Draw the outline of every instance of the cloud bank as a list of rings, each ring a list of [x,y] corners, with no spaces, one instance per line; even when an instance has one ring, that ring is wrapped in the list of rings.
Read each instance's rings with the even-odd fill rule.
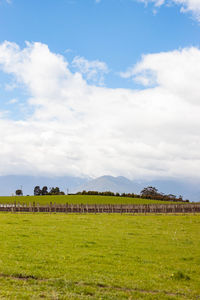
[[[88,84],[79,71],[73,73],[71,66],[61,55],[53,53],[49,50],[48,46],[40,43],[27,43],[24,49],[13,43],[5,42],[0,45],[0,69],[5,73],[11,75],[16,85],[20,86],[28,94],[26,103],[27,113],[23,119],[14,120],[0,112],[0,174],[25,174],[99,176],[104,174],[121,175],[133,178],[184,177],[199,178],[200,170],[200,97],[200,50],[196,48],[191,48],[170,52],[145,55],[138,64],[124,72],[121,75],[138,81],[144,85],[144,89],[138,90],[106,88]],[[20,105],[20,98],[12,105]]]

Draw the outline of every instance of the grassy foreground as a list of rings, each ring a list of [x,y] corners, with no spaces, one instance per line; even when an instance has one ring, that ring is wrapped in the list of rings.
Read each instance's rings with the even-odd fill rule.
[[[15,201],[21,203],[28,203],[26,204],[33,203],[35,200],[35,203],[44,204],[49,204],[50,202],[60,204],[64,204],[66,203],[73,204],[125,204],[159,204],[181,203],[179,202],[172,202],[166,201],[152,200],[136,198],[120,197],[107,196],[91,195],[60,195],[58,196],[8,196],[6,197],[0,196],[0,204],[7,203],[14,203]]]
[[[200,215],[180,215],[176,216],[170,215],[112,215],[49,214],[6,214],[0,213],[0,299],[127,299],[200,299]]]

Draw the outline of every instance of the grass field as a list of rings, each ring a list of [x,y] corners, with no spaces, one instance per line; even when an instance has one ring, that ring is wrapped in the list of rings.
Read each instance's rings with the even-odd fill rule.
[[[60,214],[6,214],[0,213],[0,299],[115,299],[200,299],[200,215],[195,215],[142,215],[122,215],[102,214],[98,215]]]
[[[50,202],[59,204],[63,204],[67,203],[72,204],[127,204],[151,204],[158,203],[162,204],[167,203],[165,204],[176,203],[174,202],[164,201],[152,200],[136,198],[120,197],[107,196],[103,196],[93,195],[95,196],[87,195],[66,195],[64,196],[60,195],[58,196],[10,196],[6,197],[0,196],[0,204],[7,203],[15,203],[13,202],[28,203],[26,204],[33,203],[35,200],[35,203],[44,204],[49,204]],[[180,202],[175,202],[178,203],[182,203]]]

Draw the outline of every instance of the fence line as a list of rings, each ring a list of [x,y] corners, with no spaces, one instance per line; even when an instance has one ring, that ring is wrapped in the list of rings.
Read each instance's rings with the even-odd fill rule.
[[[138,204],[94,204],[60,204],[52,203],[45,205],[37,204],[35,202],[27,204],[25,203],[4,204],[0,204],[0,212],[29,212],[34,213],[32,212],[64,213],[122,213],[166,213],[200,213],[200,203],[196,204],[142,204],[144,205]]]

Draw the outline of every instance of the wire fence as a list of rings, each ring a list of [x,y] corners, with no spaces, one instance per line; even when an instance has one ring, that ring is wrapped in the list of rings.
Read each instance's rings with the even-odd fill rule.
[[[42,205],[34,202],[28,204],[24,203],[0,204],[0,212],[29,212],[34,213],[38,212],[57,213],[94,213],[92,214],[101,213],[144,213],[144,214],[151,213],[200,213],[200,203],[196,204],[147,204],[143,205],[127,204],[67,204],[69,203],[64,204],[48,203],[50,204]]]

